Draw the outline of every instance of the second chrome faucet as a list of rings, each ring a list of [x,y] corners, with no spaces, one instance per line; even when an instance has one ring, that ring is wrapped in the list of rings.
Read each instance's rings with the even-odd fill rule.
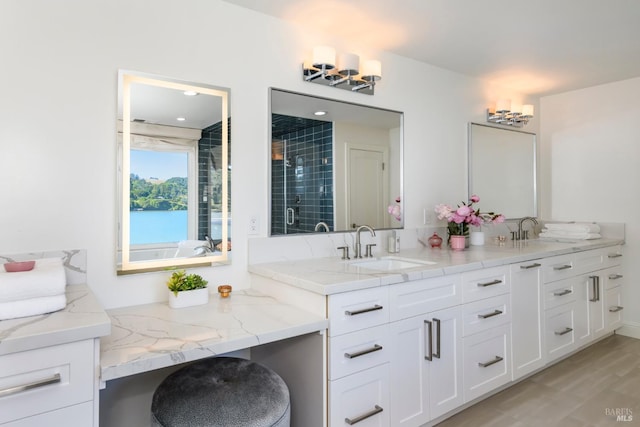
[[[376,236],[375,232],[373,228],[367,225],[360,225],[356,230],[356,238],[354,248],[354,258],[362,258],[362,248],[360,234],[362,230],[368,230],[373,238]],[[367,245],[367,250],[365,254],[366,257],[372,256],[371,251],[373,245]]]

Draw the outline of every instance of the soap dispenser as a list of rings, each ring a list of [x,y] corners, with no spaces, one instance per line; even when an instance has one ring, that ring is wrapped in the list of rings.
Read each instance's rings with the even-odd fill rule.
[[[399,252],[400,248],[400,239],[396,231],[394,229],[391,234],[388,238],[388,252],[391,253],[395,253]]]

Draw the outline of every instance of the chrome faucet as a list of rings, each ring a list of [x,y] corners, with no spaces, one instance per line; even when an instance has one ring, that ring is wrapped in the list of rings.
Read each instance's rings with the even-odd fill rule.
[[[528,230],[523,230],[523,226],[524,222],[528,221],[532,222],[534,229],[538,222],[535,218],[531,217],[524,217],[519,221],[518,226],[518,230],[517,232],[513,232],[514,236],[513,240],[527,240],[528,238]]]
[[[324,229],[325,232],[330,232],[328,224],[322,221],[316,224],[315,229],[316,232],[321,231],[321,229]]]
[[[371,234],[372,238],[376,236],[375,232],[372,227],[371,227],[367,225],[362,225],[357,228],[356,233],[356,239],[354,249],[355,255],[354,253],[354,258],[362,258],[360,232],[364,229],[368,230]]]

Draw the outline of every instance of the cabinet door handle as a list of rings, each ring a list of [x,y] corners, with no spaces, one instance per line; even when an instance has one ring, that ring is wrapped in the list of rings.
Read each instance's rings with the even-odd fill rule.
[[[485,287],[494,285],[502,283],[502,280],[496,279],[495,280],[488,282],[481,283],[477,283],[477,286],[480,287]]]
[[[554,266],[553,269],[557,271],[561,270],[570,269],[572,268],[572,265],[566,264],[567,265],[558,266]]]
[[[599,287],[600,289],[599,282],[599,276],[588,276],[590,277],[588,278],[592,280],[593,292],[593,298],[588,299],[592,302],[596,302],[600,300],[600,292]]]
[[[362,309],[358,310],[350,311],[349,310],[345,311],[345,315],[349,316],[353,316],[366,313],[383,309],[383,306],[377,304],[372,307]]]
[[[573,329],[569,327],[566,327],[564,330],[560,331],[555,331],[554,334],[556,335],[561,336],[573,331]]]
[[[375,405],[373,410],[369,412],[351,419],[349,418],[345,418],[345,422],[349,425],[354,425],[383,411],[383,408],[378,405]]]
[[[479,362],[478,365],[480,367],[485,368],[492,365],[502,361],[503,359],[503,358],[499,356],[495,356],[495,359],[492,360],[488,362]]]
[[[611,280],[616,280],[624,277],[620,274],[611,274],[607,277]]]
[[[612,254],[608,254],[608,258],[613,258],[622,257],[622,254],[618,253],[614,253]]]
[[[433,340],[432,322],[428,320],[424,320],[425,328],[425,334],[427,335],[425,338],[425,343],[427,348],[425,350],[425,360],[432,361],[433,357],[433,347],[432,338]]]
[[[58,372],[51,377],[29,383],[16,386],[10,387],[4,389],[0,389],[0,397],[2,397],[15,394],[29,390],[41,387],[52,384],[61,383],[61,377]]]
[[[435,318],[433,320],[436,326],[436,352],[433,353],[433,357],[440,358],[441,354],[441,322],[439,319]]]
[[[541,267],[541,264],[537,263],[533,263],[535,264],[525,265],[521,265],[520,268],[523,269],[528,269]]]
[[[616,313],[614,312],[618,312],[624,309],[623,308],[622,306],[613,306],[609,308],[609,312]]]
[[[344,353],[344,357],[351,359],[375,352],[383,349],[383,347],[377,344],[376,343],[373,347],[368,349],[353,353]]]
[[[503,311],[497,310],[494,311],[494,312],[486,314],[477,314],[478,318],[484,319],[503,314]]]
[[[573,293],[571,289],[565,289],[559,292],[554,292],[553,295],[556,296],[562,296]]]

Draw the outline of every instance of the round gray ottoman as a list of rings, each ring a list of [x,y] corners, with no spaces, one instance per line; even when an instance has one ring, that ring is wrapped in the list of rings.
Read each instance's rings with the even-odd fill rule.
[[[213,357],[196,362],[169,375],[154,392],[151,409],[152,426],[173,427],[205,427],[209,426],[232,427],[290,427],[290,401],[288,387],[276,373],[259,364],[244,359],[224,357]]]

